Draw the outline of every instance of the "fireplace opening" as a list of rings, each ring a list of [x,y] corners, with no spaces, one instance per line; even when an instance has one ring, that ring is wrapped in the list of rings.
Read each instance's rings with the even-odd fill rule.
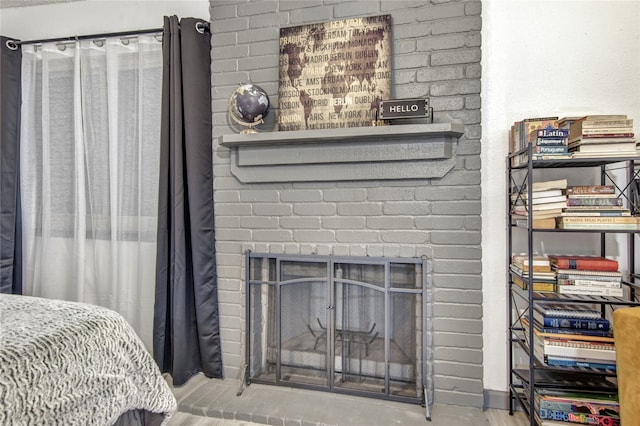
[[[374,258],[309,255],[276,255],[247,252],[246,263],[247,290],[246,379],[250,382],[308,388],[417,403],[428,401],[432,392],[428,371],[429,348],[425,345],[428,326],[426,315],[431,310],[427,308],[426,260],[411,258]]]

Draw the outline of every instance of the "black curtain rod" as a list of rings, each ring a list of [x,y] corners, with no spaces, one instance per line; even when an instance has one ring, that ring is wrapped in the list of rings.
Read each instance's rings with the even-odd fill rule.
[[[115,37],[132,36],[141,34],[158,33],[162,33],[164,28],[156,28],[154,29],[148,29],[133,31],[120,32],[96,34],[88,35],[72,36],[56,38],[34,40],[22,41],[13,41],[16,45],[35,44],[39,44],[49,42],[57,42],[72,41],[90,39],[97,39],[111,37]]]

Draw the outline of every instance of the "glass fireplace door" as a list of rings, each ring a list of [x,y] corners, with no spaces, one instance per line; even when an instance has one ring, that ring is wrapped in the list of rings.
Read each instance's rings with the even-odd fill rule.
[[[423,360],[429,359],[423,343],[424,330],[425,270],[423,259],[362,258],[308,255],[247,254],[248,289],[247,294],[247,379],[256,382],[312,388],[391,399],[418,401],[423,399],[423,385],[432,386],[423,381]]]
[[[385,393],[386,389],[385,379],[386,375],[385,314],[385,267],[380,264],[362,264],[337,263],[333,265],[334,292],[333,297],[334,303],[332,312],[335,326],[334,341],[333,387],[368,392]]]
[[[327,354],[329,350],[328,339],[330,328],[327,311],[328,303],[328,266],[326,262],[305,262],[281,260],[279,264],[280,320],[280,374],[279,381],[300,384],[328,386],[327,361]]]

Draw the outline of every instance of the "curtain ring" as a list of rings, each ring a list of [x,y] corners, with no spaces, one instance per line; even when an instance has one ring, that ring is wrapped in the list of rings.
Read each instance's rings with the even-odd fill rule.
[[[156,33],[155,35],[154,33],[154,37],[158,42],[162,42],[163,40],[163,33]]]
[[[195,30],[201,34],[205,34],[204,33],[207,28],[207,24],[202,22],[197,22],[195,25]]]
[[[124,38],[124,37],[120,39],[121,43],[125,46],[129,45],[130,41],[129,38]]]
[[[7,40],[5,44],[6,44],[7,48],[8,48],[11,50],[17,50],[19,46],[18,45],[15,41],[11,40]]]
[[[56,45],[58,49],[58,50],[63,51],[67,50],[66,49],[66,44],[62,43],[57,43]]]
[[[99,39],[95,39],[94,41],[93,39],[93,43],[98,47],[103,47],[104,45],[104,40]]]

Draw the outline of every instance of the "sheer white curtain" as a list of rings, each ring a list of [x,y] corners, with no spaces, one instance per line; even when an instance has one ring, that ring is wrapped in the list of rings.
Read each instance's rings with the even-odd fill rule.
[[[162,44],[151,34],[136,37],[24,46],[22,71],[21,174],[24,238],[24,294],[98,304],[120,312],[131,324],[151,351],[154,296],[162,73]]]

